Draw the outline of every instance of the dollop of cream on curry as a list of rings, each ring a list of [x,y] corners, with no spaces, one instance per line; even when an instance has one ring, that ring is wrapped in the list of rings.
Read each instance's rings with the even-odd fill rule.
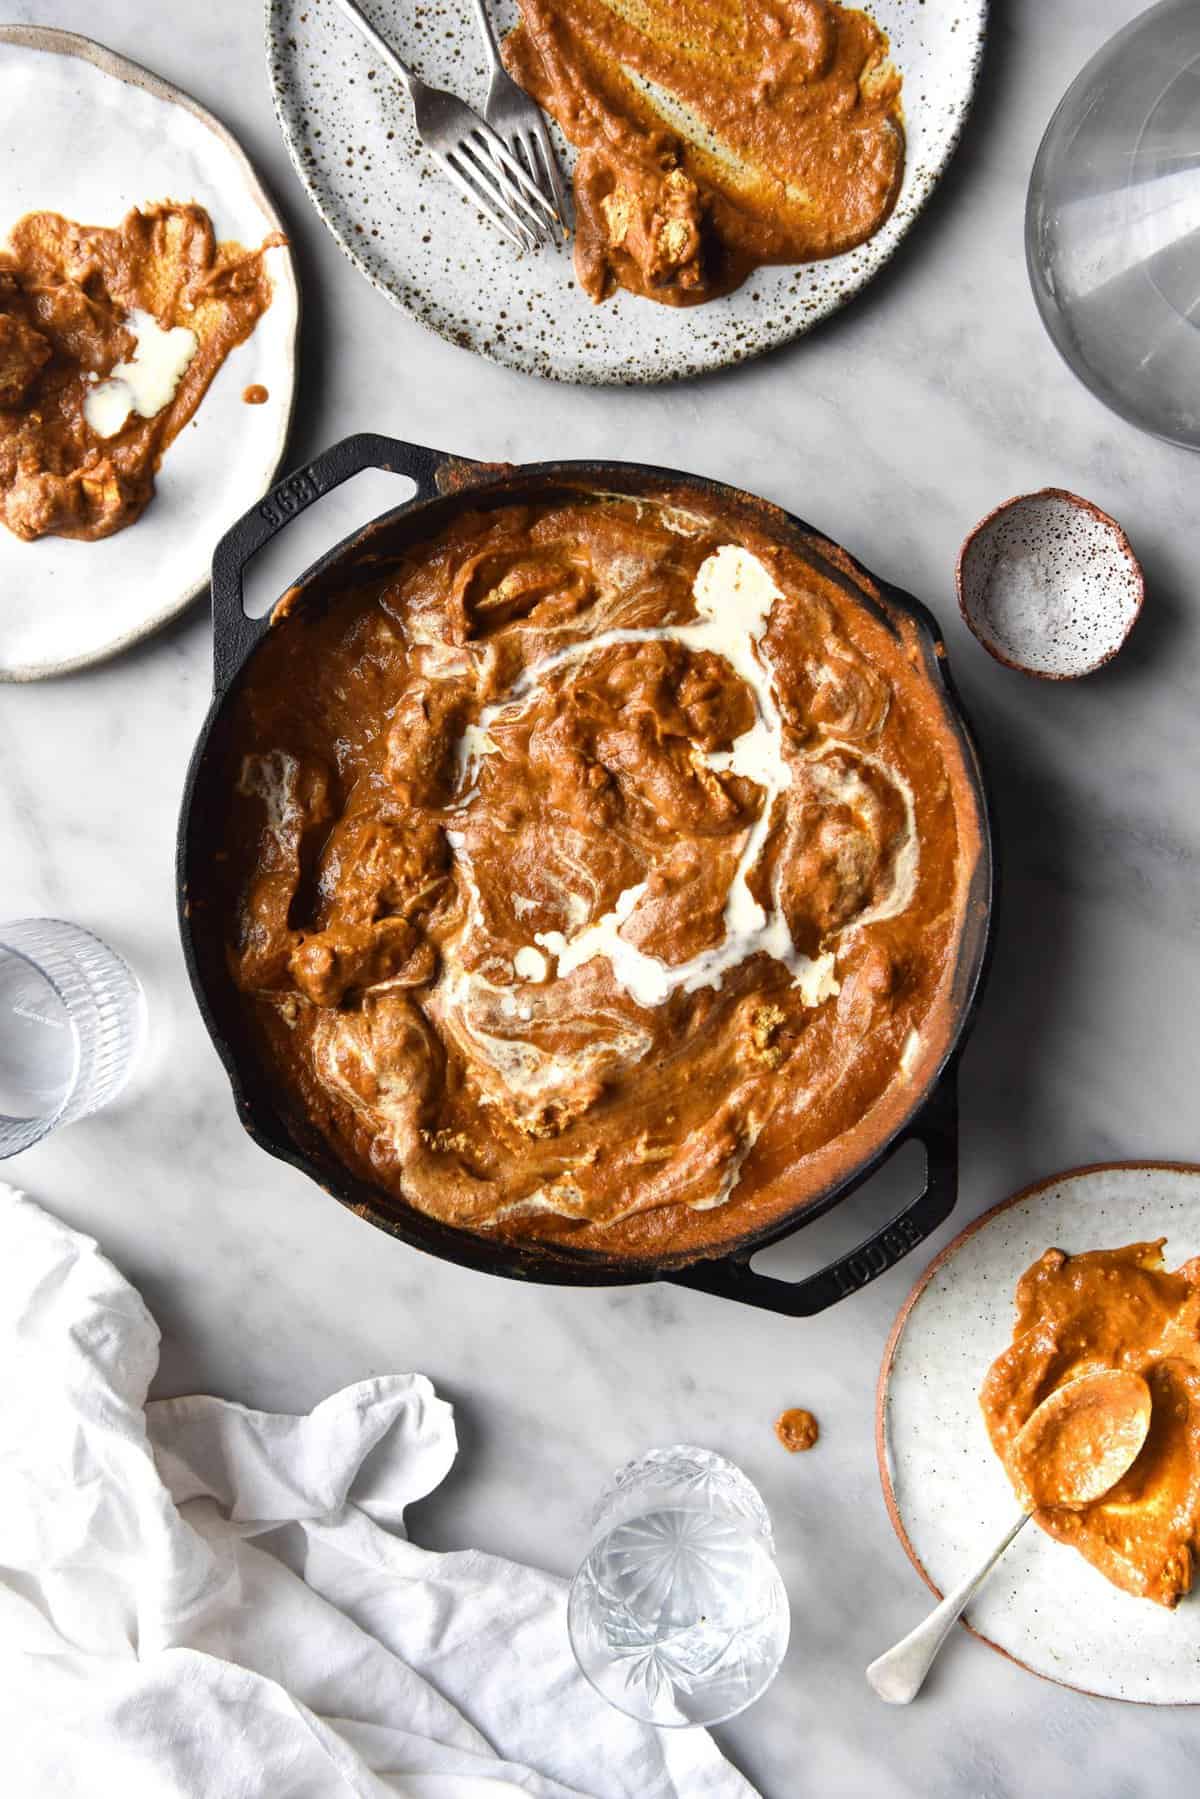
[[[232,706],[225,752],[230,809],[220,848],[222,929],[243,1023],[302,1137],[316,1128],[344,1166],[389,1196],[461,1227],[633,1254],[701,1248],[825,1191],[889,1122],[899,1123],[946,1049],[951,978],[978,841],[976,807],[945,706],[926,673],[912,621],[871,601],[823,544],[806,557],[748,523],[662,501],[586,494],[462,514],[445,532],[318,604],[282,605]]]
[[[505,41],[506,65],[580,149],[574,172],[577,276],[592,300],[601,301],[617,286],[676,307],[701,303],[738,286],[760,264],[805,262],[838,255],[871,237],[889,216],[901,184],[905,150],[900,105],[901,79],[889,58],[887,38],[865,12],[819,0],[520,0],[521,22]]]
[[[1119,1588],[1171,1608],[1190,1590],[1200,1538],[1200,1259],[1171,1272],[1165,1269],[1162,1240],[1073,1255],[1052,1248],[1027,1270],[1018,1284],[1013,1342],[990,1367],[980,1399],[991,1440],[1021,1495],[1027,1488],[1027,1472],[1014,1462],[1014,1445],[1022,1425],[1044,1399],[1074,1378],[1102,1369],[1119,1369],[1143,1376],[1151,1391],[1150,1434],[1128,1473],[1098,1501],[1078,1510],[1048,1507],[1034,1513],[1038,1523],[1056,1539],[1072,1545]]]
[[[92,541],[109,536],[136,521],[154,494],[154,478],[166,449],[193,416],[229,352],[251,335],[272,297],[264,253],[284,240],[275,233],[256,250],[217,241],[209,215],[198,204],[169,201],[130,212],[117,228],[80,225],[52,212],[30,213],[16,223],[0,256],[0,521],[26,542],[51,535]]]

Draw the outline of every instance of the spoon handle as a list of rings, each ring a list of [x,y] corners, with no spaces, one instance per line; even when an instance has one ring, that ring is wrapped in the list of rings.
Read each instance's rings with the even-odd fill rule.
[[[1025,1512],[1013,1525],[979,1568],[953,1591],[911,1632],[867,1668],[866,1677],[873,1690],[887,1703],[901,1705],[910,1703],[918,1693],[951,1628],[1031,1515]]]

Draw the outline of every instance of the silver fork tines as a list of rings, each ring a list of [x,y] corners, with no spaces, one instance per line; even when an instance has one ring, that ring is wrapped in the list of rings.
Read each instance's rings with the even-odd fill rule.
[[[518,159],[517,155],[506,148],[495,129],[484,124],[476,131],[475,136],[485,157],[490,156],[499,166],[502,176],[506,176],[515,186],[520,203],[526,208],[533,207],[535,219],[539,213],[547,220],[552,230],[559,219],[556,206],[539,185],[536,172],[528,170]]]
[[[566,198],[554,151],[541,108],[504,70],[485,0],[471,0],[484,40],[489,72],[489,91],[484,113],[486,121],[508,149],[509,161],[518,160],[522,174],[536,185],[537,194],[555,242],[560,243],[569,221]]]
[[[340,9],[407,89],[419,139],[457,189],[521,249],[537,248],[547,241],[543,215],[555,216],[553,207],[527,172],[514,159],[496,133],[462,101],[419,80],[365,16],[353,0],[335,0]]]
[[[537,248],[544,242],[526,223],[505,191],[501,193],[493,181],[490,185],[474,159],[454,151],[445,153],[431,152],[446,176],[463,196],[475,205],[520,249]]]

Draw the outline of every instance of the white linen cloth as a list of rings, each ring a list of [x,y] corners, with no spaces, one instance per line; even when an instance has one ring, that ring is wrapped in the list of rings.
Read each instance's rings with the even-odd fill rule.
[[[147,1403],[160,1335],[141,1298],[88,1238],[68,1229],[14,1190],[0,1185],[0,1786],[6,1799],[297,1799],[498,1799],[509,1794],[571,1799],[753,1799],[753,1792],[702,1731],[653,1732],[607,1707],[577,1672],[567,1643],[563,1581],[482,1552],[428,1553],[405,1539],[404,1508],[439,1484],[457,1453],[452,1412],[420,1374],[368,1379],[331,1396],[304,1417],[262,1413],[206,1396]]]

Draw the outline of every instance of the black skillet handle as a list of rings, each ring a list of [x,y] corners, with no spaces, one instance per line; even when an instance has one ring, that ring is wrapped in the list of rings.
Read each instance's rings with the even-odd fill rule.
[[[250,559],[311,504],[366,468],[380,468],[408,476],[416,483],[415,501],[435,496],[437,471],[448,460],[441,452],[377,434],[363,433],[343,439],[288,476],[226,532],[214,550],[212,566],[212,602],[214,633],[214,686],[217,694],[224,693],[269,625],[270,614],[253,620],[244,611],[243,572]]]
[[[924,1241],[952,1213],[957,1197],[958,1155],[958,1111],[955,1072],[947,1072],[922,1112],[892,1148],[914,1139],[924,1144],[927,1160],[926,1182],[922,1193],[869,1238],[822,1270],[795,1282],[755,1273],[749,1264],[752,1252],[699,1263],[663,1277],[673,1282],[792,1317],[811,1317],[876,1279]]]

